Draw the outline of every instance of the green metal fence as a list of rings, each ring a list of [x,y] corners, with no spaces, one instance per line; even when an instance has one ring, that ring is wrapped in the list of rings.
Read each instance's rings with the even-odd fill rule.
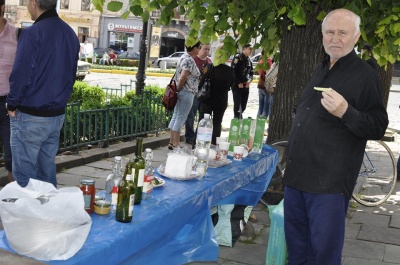
[[[144,91],[140,97],[133,98],[130,106],[111,108],[108,104],[105,109],[87,110],[81,110],[79,102],[67,105],[64,126],[61,132],[60,139],[60,151],[64,151],[79,147],[102,143],[102,146],[107,146],[110,141],[115,140],[130,139],[137,136],[151,133],[156,134],[159,132],[168,130],[168,124],[171,116],[162,105],[160,96],[155,95],[149,91]]]

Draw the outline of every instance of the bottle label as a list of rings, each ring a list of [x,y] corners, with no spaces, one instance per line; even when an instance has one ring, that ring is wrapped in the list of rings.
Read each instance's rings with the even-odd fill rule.
[[[212,128],[204,127],[199,127],[198,130],[197,134],[197,138],[199,141],[203,141],[207,142],[211,141],[212,137]]]
[[[147,194],[152,192],[153,190],[153,182],[154,176],[152,175],[145,175],[144,178],[143,189],[143,193],[147,193]]]
[[[118,188],[117,186],[113,186],[111,197],[111,205],[117,205],[118,199]]]
[[[128,216],[131,217],[133,216],[134,202],[135,198],[135,194],[131,194],[129,198],[129,205],[128,212]]]
[[[138,177],[138,181],[137,186],[139,187],[143,187],[144,178],[144,174],[145,170],[143,169],[139,169]]]
[[[91,197],[93,197],[89,194],[85,195],[85,194],[83,195],[84,201],[84,208],[88,210],[91,209]]]

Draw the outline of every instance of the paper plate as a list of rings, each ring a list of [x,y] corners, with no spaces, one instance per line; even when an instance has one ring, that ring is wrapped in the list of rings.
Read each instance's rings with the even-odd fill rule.
[[[196,171],[191,171],[190,175],[184,177],[182,176],[175,176],[167,174],[164,172],[165,168],[161,166],[159,167],[158,168],[158,173],[163,176],[171,179],[178,180],[188,180],[198,178],[200,177],[199,173]]]

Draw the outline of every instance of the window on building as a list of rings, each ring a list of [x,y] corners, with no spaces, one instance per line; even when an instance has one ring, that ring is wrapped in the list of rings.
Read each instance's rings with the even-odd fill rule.
[[[27,6],[29,0],[19,0],[19,5],[22,6]]]
[[[84,43],[87,39],[89,36],[89,28],[82,27],[78,27],[78,38],[81,43]]]
[[[124,50],[122,51],[133,50],[134,48],[133,44],[134,40],[134,35],[133,33],[115,32],[110,32],[109,39],[109,47],[113,48],[114,50],[119,51]],[[128,40],[130,41],[128,46]]]
[[[81,11],[90,11],[90,7],[91,1],[89,0],[82,0],[81,5]]]
[[[60,9],[69,9],[69,0],[60,0]]]

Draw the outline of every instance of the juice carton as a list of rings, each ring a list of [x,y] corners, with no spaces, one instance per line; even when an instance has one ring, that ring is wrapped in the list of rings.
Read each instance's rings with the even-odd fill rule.
[[[256,119],[252,119],[251,123],[250,132],[250,138],[247,145],[248,145],[250,151],[253,148],[254,142],[255,133],[257,121]]]
[[[266,120],[264,119],[257,119],[256,122],[254,136],[254,140],[252,152],[259,153],[261,153],[263,145],[264,132],[265,128],[265,124]]]
[[[229,133],[228,142],[230,142],[229,152],[232,153],[233,153],[233,147],[239,145],[240,145],[240,120],[236,118],[235,118],[231,120],[230,130]]]
[[[242,124],[241,122],[240,139],[240,144],[244,144],[248,146],[248,145],[250,138],[251,126],[252,122],[252,118],[250,116],[249,118],[241,120]]]

